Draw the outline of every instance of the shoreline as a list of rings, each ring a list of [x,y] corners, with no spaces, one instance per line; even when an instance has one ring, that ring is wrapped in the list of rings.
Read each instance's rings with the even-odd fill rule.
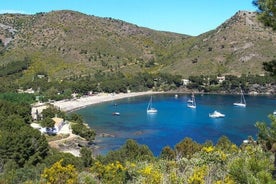
[[[162,92],[146,91],[148,92],[139,92],[121,93],[117,94],[101,93],[96,95],[90,96],[84,96],[76,99],[64,100],[54,102],[50,103],[62,111],[66,112],[70,112],[75,111],[79,109],[81,109],[91,105],[107,102],[120,99],[133,97],[147,95],[164,93]]]
[[[169,91],[152,91],[140,92],[120,93],[116,94],[112,93],[101,93],[89,96],[83,96],[79,98],[60,100],[61,101],[56,101],[49,103],[37,103],[32,105],[32,112],[31,112],[33,119],[36,119],[36,113],[41,113],[43,109],[45,109],[49,106],[46,104],[50,104],[54,106],[60,110],[66,112],[72,112],[86,107],[92,105],[121,99],[125,98],[129,98],[133,97],[146,95],[161,94],[192,94],[190,93],[205,95],[205,94],[212,95],[239,95],[239,93],[235,93],[215,92],[210,92],[212,93],[198,91],[190,90],[173,90]],[[248,93],[244,95],[255,96],[275,96],[274,92],[269,94],[267,93],[252,94]]]
[[[193,93],[190,91],[170,91],[164,92],[148,91],[146,92],[140,92],[120,93],[116,94],[112,93],[100,93],[92,96],[83,96],[77,99],[70,99],[52,102],[51,104],[63,111],[67,112],[71,112],[91,105],[103,103],[121,99],[134,97],[139,96],[147,95],[162,94],[188,94]],[[81,150],[78,148],[70,147],[69,145],[69,147],[61,149],[60,147],[60,151],[70,153],[76,156],[80,155],[79,151]],[[106,132],[102,132],[98,138],[101,137],[114,137],[116,136],[109,134],[104,133]],[[96,146],[93,146],[93,150],[94,148],[96,152],[101,149],[100,148]],[[211,94],[211,93],[205,93],[192,91],[196,94]],[[230,94],[215,93],[212,93],[213,94],[228,95]],[[262,95],[267,96],[267,95],[262,94]],[[252,96],[256,96],[254,95],[249,95]],[[61,141],[56,141],[58,142],[62,141],[60,140]],[[69,141],[70,142],[74,140]],[[258,96],[260,95],[255,95]]]
[[[175,90],[171,91],[164,92],[156,91],[136,92],[124,93],[120,93],[116,94],[112,93],[100,93],[95,95],[87,96],[83,96],[79,98],[62,100],[61,101],[57,101],[50,103],[62,111],[66,112],[70,112],[78,110],[86,107],[92,105],[111,101],[116,100],[133,97],[147,95],[155,94],[168,93],[175,93],[179,94],[180,93],[185,94],[189,94],[191,93],[204,95],[205,94],[209,94],[216,95],[214,94],[225,95],[239,95],[239,93],[235,93],[231,94],[227,93],[218,93],[220,92],[214,93],[209,93],[197,91],[190,90],[186,91],[182,91]],[[273,96],[276,94],[269,94],[263,93],[265,94],[247,94],[245,95],[254,96]]]

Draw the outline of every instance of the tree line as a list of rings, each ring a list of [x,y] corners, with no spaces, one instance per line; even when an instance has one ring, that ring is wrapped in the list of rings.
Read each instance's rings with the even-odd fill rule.
[[[217,76],[212,75],[206,76],[200,75],[202,76],[190,76],[189,79],[189,84],[186,86],[190,89],[195,89],[200,91],[209,92],[219,92],[232,93],[239,92],[241,88],[242,89],[246,92],[248,92],[253,85],[256,85],[262,87],[266,87],[266,85],[274,85],[275,83],[275,76],[271,76],[249,75],[241,75],[240,77],[232,75],[228,75],[224,76],[225,78],[221,83],[217,77]]]
[[[94,76],[68,78],[60,82],[56,81],[48,81],[47,76],[40,78],[36,78],[31,82],[29,82],[24,85],[24,89],[32,88],[35,92],[35,96],[40,96],[40,101],[46,102],[50,100],[54,100],[71,99],[74,92],[80,96],[103,92],[112,93],[125,93],[129,91],[146,91],[151,90],[160,91],[181,90],[183,87],[182,77],[178,75],[165,74],[161,73],[158,74],[142,73],[132,76],[128,76],[122,73],[104,74],[99,73]],[[268,85],[275,85],[275,76],[271,76],[267,75],[263,76],[255,75],[243,75],[239,77],[232,75],[226,75],[224,80],[221,84],[215,75],[202,76],[190,76],[188,79],[190,83],[186,86],[188,89],[206,92],[220,92],[231,93],[239,91],[241,88],[247,92],[252,86],[256,84],[261,87],[265,87]]]

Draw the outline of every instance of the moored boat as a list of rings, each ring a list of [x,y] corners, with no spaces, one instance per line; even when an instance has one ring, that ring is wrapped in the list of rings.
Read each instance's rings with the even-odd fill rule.
[[[115,116],[120,116],[120,113],[118,112],[113,112],[112,115]]]
[[[187,107],[192,108],[196,109],[194,108],[196,108],[196,103],[194,94],[192,94],[191,99],[190,98],[187,102]]]
[[[151,114],[156,113],[157,113],[157,109],[152,106],[152,95],[148,104],[147,111],[147,113]]]
[[[221,118],[225,117],[225,114],[223,114],[215,110],[214,112],[209,114],[209,117],[214,118]]]
[[[246,107],[246,103],[243,93],[242,89],[241,92],[241,97],[240,102],[236,102],[232,104],[235,106],[244,107]]]

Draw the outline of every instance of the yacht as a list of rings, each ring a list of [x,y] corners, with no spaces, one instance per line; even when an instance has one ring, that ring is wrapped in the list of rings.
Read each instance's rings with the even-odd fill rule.
[[[209,114],[209,117],[214,118],[221,118],[225,117],[225,114],[223,114],[215,110],[214,112]]]
[[[120,113],[118,112],[113,112],[112,115],[115,116],[120,116]]]
[[[241,92],[241,97],[240,102],[236,102],[232,104],[235,106],[244,107],[246,107],[246,103],[243,93],[242,89]]]
[[[152,95],[148,104],[147,111],[147,113],[151,114],[156,113],[157,113],[157,109],[152,106]]]
[[[196,103],[194,94],[192,94],[191,99],[190,98],[187,102],[187,107],[192,108],[196,109],[194,108],[196,108]]]

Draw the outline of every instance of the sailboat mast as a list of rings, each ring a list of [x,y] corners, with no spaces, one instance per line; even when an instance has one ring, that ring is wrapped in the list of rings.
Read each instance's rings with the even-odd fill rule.
[[[241,89],[241,98],[240,102],[243,103],[243,93]]]
[[[146,109],[150,109],[151,108],[152,100],[152,95],[148,104],[148,108]]]
[[[242,92],[242,97],[243,101],[242,101],[245,105],[246,103],[245,98],[243,93]]]

